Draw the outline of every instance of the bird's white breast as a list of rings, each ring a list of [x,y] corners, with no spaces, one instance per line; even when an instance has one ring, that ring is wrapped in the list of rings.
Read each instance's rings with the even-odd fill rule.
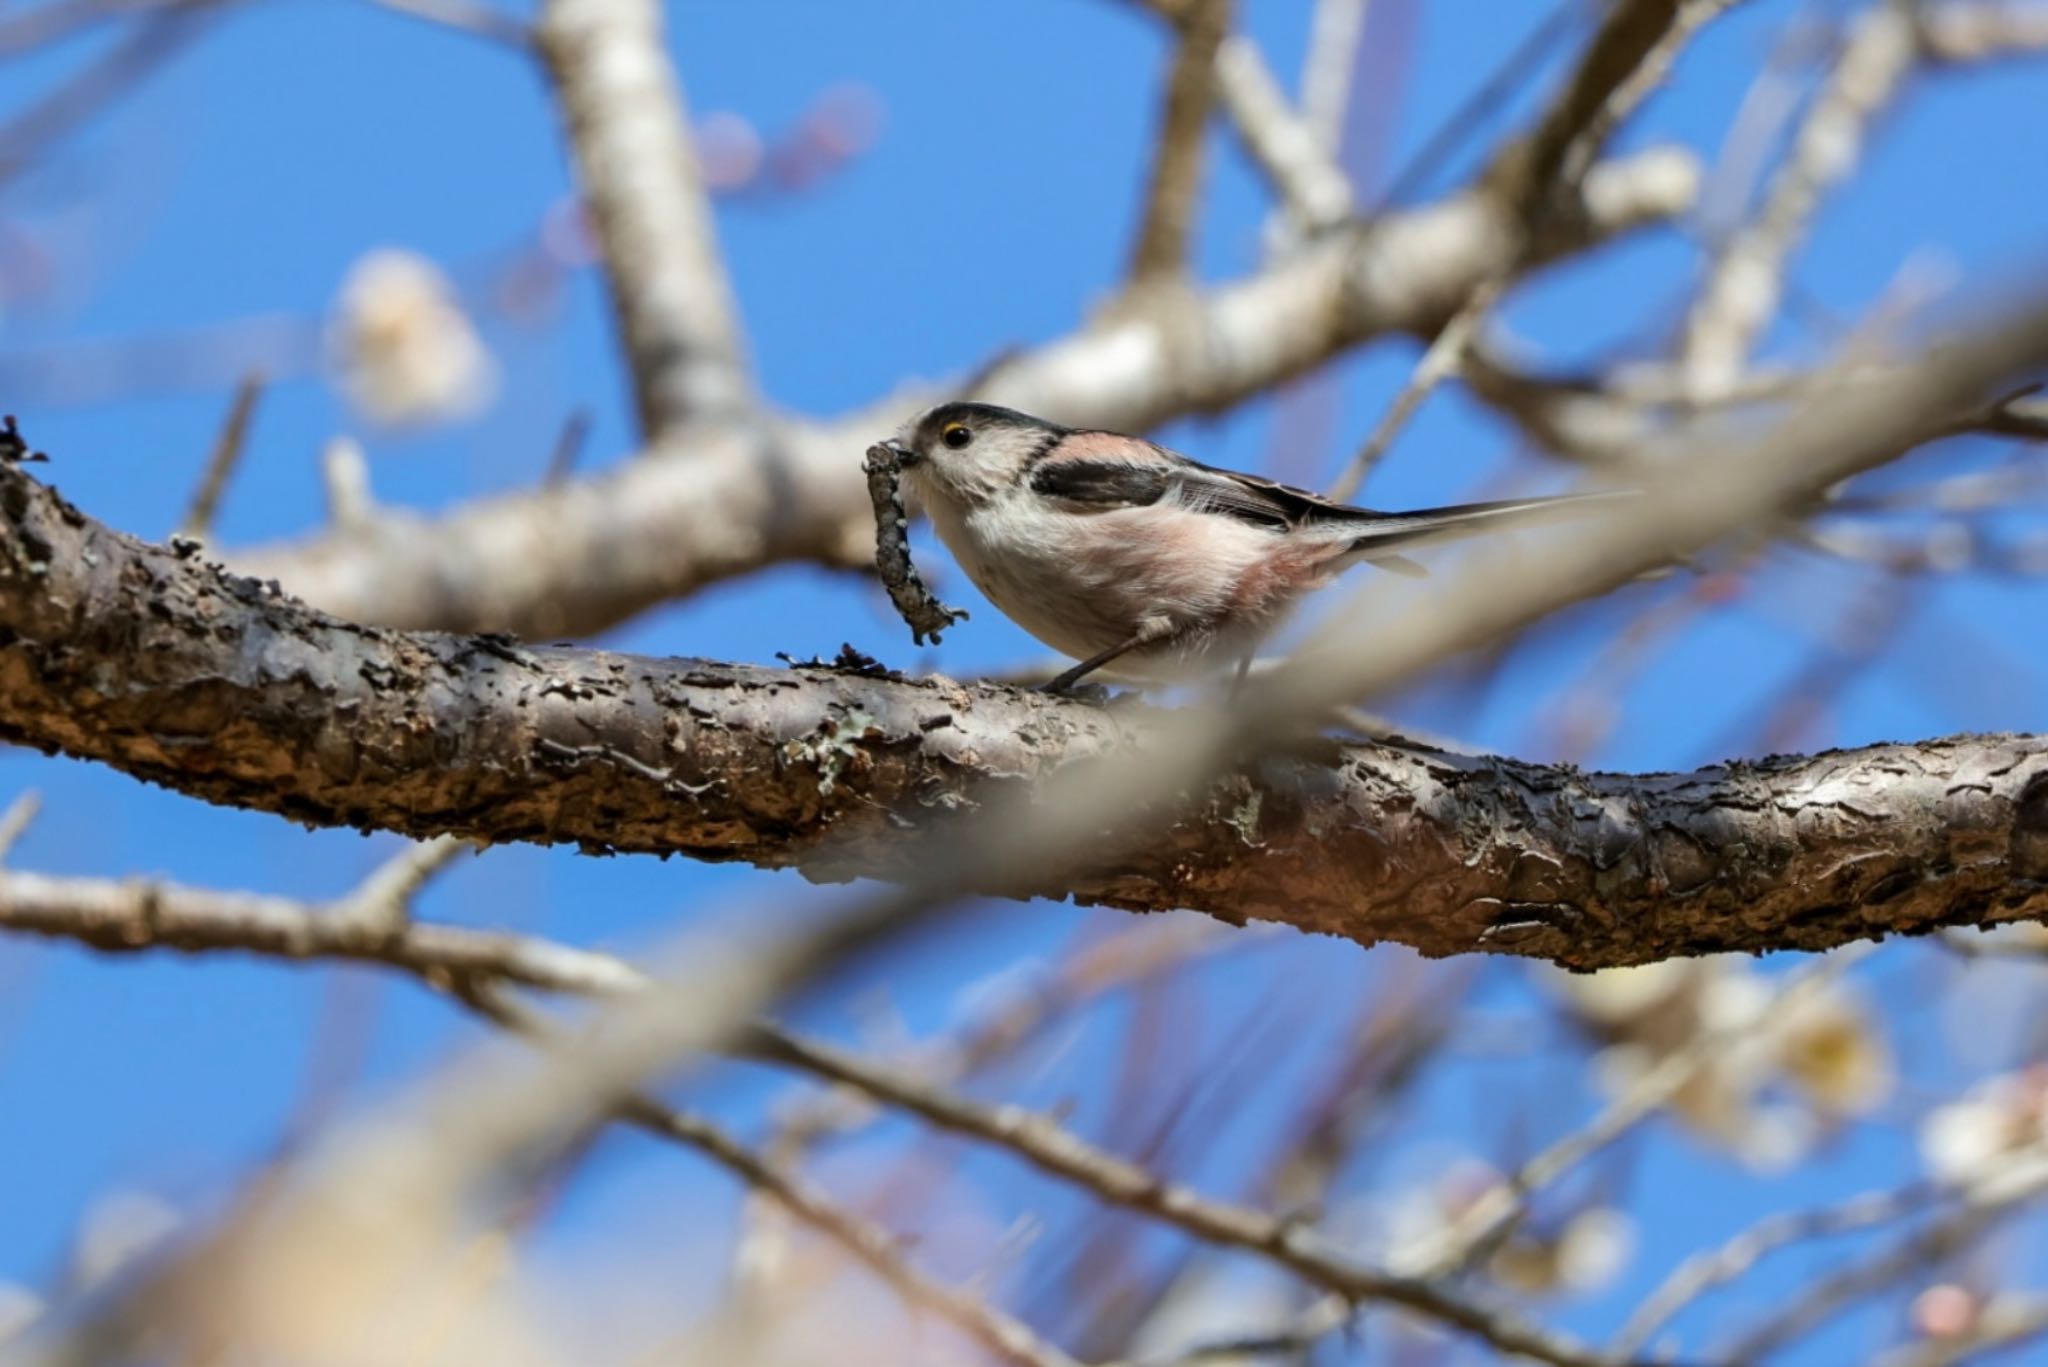
[[[1209,645],[1241,650],[1240,633],[1223,629],[1232,592],[1247,569],[1271,551],[1272,533],[1248,524],[1167,504],[1077,513],[1022,487],[1004,491],[970,508],[939,498],[928,505],[936,531],[973,582],[999,609],[1040,641],[1075,658],[1085,658],[1129,640],[1149,620],[1164,618],[1181,639],[1169,648],[1141,651],[1106,673],[1140,679],[1181,677],[1214,669]]]

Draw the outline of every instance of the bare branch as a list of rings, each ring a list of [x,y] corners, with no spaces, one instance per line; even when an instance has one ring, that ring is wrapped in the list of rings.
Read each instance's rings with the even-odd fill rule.
[[[825,1234],[889,1285],[913,1308],[928,1311],[954,1325],[1004,1359],[1030,1367],[1077,1367],[1071,1357],[986,1300],[940,1282],[923,1273],[903,1256],[896,1237],[884,1228],[837,1204],[803,1181],[799,1173],[751,1149],[704,1117],[672,1108],[644,1094],[635,1094],[618,1105],[619,1120],[700,1151],[748,1185],[769,1196],[796,1218]],[[539,1019],[497,993],[464,993],[465,1001],[488,1018],[547,1045],[549,1032]]]
[[[1771,181],[1760,212],[1731,236],[1716,256],[1686,326],[1680,352],[1692,395],[1706,400],[1722,393],[1739,378],[1760,335],[1777,312],[1788,264],[1823,196],[1855,171],[1870,123],[1897,93],[1917,57],[1915,5],[1879,0],[1858,17],[1826,84],[1795,137],[1787,160]]]
[[[441,836],[409,846],[375,870],[337,909],[335,914],[350,922],[354,928],[374,937],[386,937],[402,929],[409,919],[414,898],[436,874],[445,869],[465,848],[474,848],[474,843],[451,836]]]
[[[492,1052],[475,1052],[398,1101],[321,1135],[299,1159],[265,1176],[213,1232],[116,1287],[80,1315],[47,1317],[42,1342],[18,1347],[9,1360],[58,1362],[124,1360],[144,1344],[182,1359],[197,1352],[261,1361],[299,1359],[281,1343],[295,1327],[261,1311],[317,1279],[331,1316],[321,1320],[322,1353],[341,1361],[390,1361],[420,1344],[407,1315],[446,1292],[453,1253],[479,1213],[503,1205],[525,1180],[555,1164],[655,1078],[722,1046],[742,1017],[803,989],[824,970],[848,963],[938,910],[936,902],[893,897],[774,934],[723,925],[684,937],[664,970],[604,1004],[589,1028],[564,1036],[535,1066]],[[436,1351],[459,1360],[506,1361],[504,1355],[436,1342]],[[160,906],[134,898],[143,943],[151,942]],[[285,919],[299,926],[330,920],[286,903]]]
[[[517,50],[530,50],[535,44],[535,31],[525,22],[473,0],[368,0],[371,4],[397,14],[451,31],[479,38]]]
[[[234,0],[165,0],[142,8],[140,20],[117,42],[0,125],[0,184],[19,173],[51,147],[139,86],[211,27]]]
[[[1371,0],[1317,0],[1301,71],[1301,116],[1316,144],[1332,157],[1338,153],[1345,113],[1352,100],[1351,82],[1358,63],[1358,49],[1366,33]]]
[[[555,85],[593,226],[604,252],[607,280],[634,386],[642,434],[651,441],[691,420],[732,420],[749,414],[753,402],[734,305],[716,242],[713,214],[691,142],[682,91],[665,49],[661,9],[656,0],[547,0],[536,36]]]
[[[1140,1211],[1208,1242],[1245,1250],[1272,1260],[1307,1281],[1354,1302],[1368,1300],[1399,1306],[1479,1337],[1497,1349],[1554,1364],[1588,1363],[1597,1360],[1578,1345],[1509,1314],[1459,1299],[1426,1281],[1399,1277],[1354,1260],[1313,1231],[1263,1211],[1214,1200],[1167,1181],[1153,1171],[1093,1145],[1047,1118],[1015,1106],[989,1107],[870,1064],[852,1054],[763,1025],[742,1041],[745,1052],[851,1086],[944,1128],[998,1145],[1046,1172],[1080,1186],[1105,1201]]]
[[[635,998],[658,984],[622,960],[528,936],[405,922],[373,937],[345,918],[281,898],[152,884],[0,872],[0,928],[73,940],[124,953],[166,947],[188,951],[237,949],[288,958],[352,958],[389,965],[461,993],[468,1004],[501,1023],[545,1037],[544,1027],[497,992],[474,990],[477,983],[509,983],[603,998]],[[1042,1116],[969,1102],[893,1068],[763,1025],[744,1032],[735,1043],[736,1053],[792,1067],[912,1112],[935,1124],[994,1143],[1103,1199],[1144,1212],[1206,1240],[1268,1257],[1350,1301],[1385,1301],[1481,1337],[1496,1347],[1567,1367],[1590,1367],[1599,1359],[1572,1342],[1419,1281],[1395,1277],[1350,1259],[1307,1229],[1259,1211],[1207,1199],[1089,1144]],[[739,1146],[708,1124],[635,1094],[616,1103],[618,1118],[701,1149],[846,1246],[915,1303],[935,1310],[1016,1361],[1064,1365],[1066,1357],[993,1308],[931,1281],[903,1261],[888,1233],[830,1205],[801,1185],[794,1174]]]
[[[1232,0],[1187,0],[1176,17],[1178,43],[1166,83],[1164,105],[1144,206],[1128,272],[1130,289],[1142,290],[1183,280],[1200,188],[1206,128],[1216,92],[1219,49],[1230,29]]]
[[[2048,5],[2035,0],[1946,0],[1942,4],[1922,7],[1916,14],[1923,54],[1930,60],[1950,63],[1973,62],[2008,56],[2034,55],[2048,49]]]
[[[1970,1248],[2022,1208],[2039,1201],[2048,1182],[2048,1171],[2038,1162],[2029,1167],[2014,1163],[2016,1180],[2004,1183],[1994,1199],[1970,1200],[1865,1257],[1858,1258],[1801,1288],[1799,1297],[1780,1312],[1742,1333],[1721,1356],[1721,1360],[1739,1363],[1756,1362],[1822,1326],[1865,1298]]]
[[[543,490],[490,497],[433,518],[386,509],[369,525],[233,555],[238,570],[283,581],[313,604],[354,620],[391,625],[510,631],[538,639],[595,632],[664,600],[775,562],[795,560],[863,568],[873,557],[873,527],[859,454],[918,408],[956,393],[946,387],[901,394],[832,425],[777,424],[764,434],[692,432],[673,460],[647,459]],[[1339,229],[1282,262],[1201,296],[1194,311],[1109,319],[994,368],[981,396],[1070,423],[1139,431],[1185,413],[1224,409],[1376,336],[1431,329],[1517,246],[1513,228],[1491,196],[1470,193],[1364,225]],[[1664,149],[1610,164],[1588,176],[1582,226],[1544,248],[1565,255],[1686,209],[1696,189],[1696,169],[1688,155]]]
[[[1466,143],[1471,140],[1495,113],[1570,35],[1582,13],[1589,8],[1585,0],[1555,0],[1548,15],[1471,90],[1414,154],[1392,175],[1379,203],[1385,206],[1401,204]]]
[[[166,948],[189,952],[236,950],[288,959],[348,959],[396,966],[443,988],[464,977],[482,977],[553,992],[606,998],[640,990],[649,984],[645,974],[614,957],[519,934],[401,921],[380,934],[336,910],[350,905],[347,898],[325,908],[282,897],[194,888],[163,882],[56,877],[0,870],[0,929],[71,940],[114,953]]]
[[[1445,380],[1461,370],[1465,354],[1507,283],[1505,275],[1481,283],[1438,332],[1370,435],[1327,491],[1329,497],[1342,503],[1351,499],[1391,448],[1391,444],[1427,397]]]
[[[1909,1345],[1876,1360],[1875,1367],[1948,1367],[2048,1336],[2048,1296],[1999,1293],[1990,1299],[1969,1329],[1962,1334],[1929,1338],[1925,1342]]]
[[[1580,146],[1604,137],[1617,119],[1610,105],[1662,45],[1678,20],[1683,0],[1613,0],[1587,49],[1559,93],[1528,134],[1512,143],[1495,161],[1487,176],[1525,221],[1532,223],[1549,213],[1573,159],[1597,151],[1597,145]]]
[[[251,419],[265,382],[261,372],[250,372],[239,384],[199,485],[179,530],[182,535],[195,538],[206,536],[211,527],[227,485],[245,449]]]
[[[1774,1008],[1720,1028],[1700,1031],[1682,1047],[1666,1055],[1585,1125],[1551,1144],[1518,1168],[1509,1180],[1491,1188],[1443,1230],[1438,1246],[1418,1252],[1418,1265],[1438,1277],[1465,1270],[1488,1253],[1526,1211],[1530,1196],[1549,1186],[1667,1104],[1703,1070],[1744,1037],[1768,1029],[1804,999],[1849,968],[1868,947],[1860,945],[1809,963],[1780,989]]]
[[[1767,1217],[1720,1246],[1689,1257],[1637,1306],[1614,1340],[1612,1351],[1618,1358],[1640,1354],[1667,1323],[1706,1293],[1747,1273],[1769,1254],[1794,1243],[1855,1232],[1909,1216],[1928,1202],[1932,1193],[1923,1186],[1892,1191],[1866,1193],[1818,1210],[1781,1212]]]
[[[1490,167],[1486,180],[1510,207],[1522,232],[1522,244],[1489,275],[1480,279],[1443,323],[1394,402],[1329,490],[1332,498],[1348,501],[1364,483],[1418,407],[1444,380],[1458,373],[1493,308],[1520,270],[1523,256],[1534,251],[1611,133],[1663,78],[1681,48],[1702,25],[1725,10],[1735,0],[1616,0],[1561,93],[1528,135],[1509,145]]]
[[[1351,211],[1353,196],[1350,183],[1307,122],[1294,112],[1253,40],[1240,33],[1226,38],[1216,54],[1219,96],[1243,145],[1282,196],[1290,216],[1299,227],[1314,232],[1341,222]]]
[[[1824,947],[1871,935],[2039,915],[2048,743],[1976,737],[1641,778],[1595,775],[1391,745],[1319,746],[1207,778],[1216,741],[1193,744],[1183,715],[811,668],[768,670],[371,629],[326,618],[265,588],[99,527],[17,469],[0,470],[0,730],[212,799],[321,823],[798,865],[814,877],[922,877],[947,826],[936,813],[1024,799],[1041,779],[1093,759],[1140,754],[1145,779],[1200,795],[1188,809],[1134,796],[1127,817],[1152,810],[1162,827],[1142,845],[1066,878],[1024,852],[957,871],[965,883],[1008,896],[1050,892],[1130,908],[1183,907],[1286,922],[1368,941],[1393,937],[1437,954],[1489,949],[1540,954],[1584,967],[1731,948]],[[1801,410],[1834,441],[1875,455],[1911,438],[1902,412],[1858,391]],[[1350,689],[1351,666],[1330,661],[1252,681],[1259,716],[1298,717],[1300,688]],[[1700,533],[1633,507],[1620,530],[1663,555]],[[1527,606],[1494,582],[1465,641],[1490,639]],[[1755,525],[1755,507],[1694,481],[1682,509]],[[1406,616],[1373,638],[1375,669],[1421,659]],[[1557,555],[1561,570],[1604,585],[1635,570],[1582,538],[1589,569]],[[1781,445],[1755,454],[1778,479],[1793,478]],[[1445,606],[1416,605],[1442,646]],[[1726,456],[1718,465],[1682,464],[1720,478],[1748,467]],[[1890,381],[1885,393],[1906,402],[1927,396]]]
[[[41,799],[39,794],[31,790],[20,794],[0,815],[0,863],[4,861],[41,810]]]

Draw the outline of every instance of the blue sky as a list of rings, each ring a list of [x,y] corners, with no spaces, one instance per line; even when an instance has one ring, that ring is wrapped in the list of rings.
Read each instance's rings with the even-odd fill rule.
[[[0,274],[0,409],[17,413],[63,492],[109,524],[157,537],[176,524],[227,402],[230,377],[183,385],[147,376],[91,403],[69,403],[50,375],[75,376],[89,346],[274,315],[312,324],[363,251],[394,244],[431,256],[478,297],[569,186],[544,84],[527,60],[484,42],[339,0],[238,8],[133,96],[0,192],[0,230],[29,240],[49,263],[27,295]],[[702,0],[672,7],[672,46],[696,114],[733,110],[773,137],[842,82],[871,88],[885,115],[872,148],[802,193],[724,201],[717,221],[762,389],[778,404],[822,415],[864,403],[904,379],[967,373],[996,351],[1069,332],[1113,291],[1128,249],[1162,49],[1156,27],[1116,0],[997,3]],[[358,1096],[409,1075],[470,1034],[455,1014],[409,985],[350,972],[223,960],[117,959],[9,942],[0,959],[0,1277],[41,1283],[96,1193],[126,1185],[207,1201],[276,1144],[317,1040],[371,1014]],[[319,373],[296,372],[269,387],[217,530],[228,545],[289,536],[322,518],[316,453],[337,432],[364,438],[379,499],[431,508],[536,480],[568,410],[591,410],[590,466],[631,452],[630,412],[597,280],[583,274],[538,324],[483,315],[503,376],[501,401],[475,421],[408,437],[366,430]],[[2048,226],[2048,68],[2018,64],[1929,76],[1887,122],[1865,173],[1825,208],[1796,271],[1804,293],[1851,320],[1919,253],[1982,292],[2035,263]],[[0,796],[38,788],[46,811],[13,856],[24,868],[336,895],[396,845],[209,807],[86,765],[0,753]],[[1758,715],[1815,657],[1865,578],[1780,550],[1772,573],[1651,657],[1594,761],[1615,768],[1692,766],[1751,742]],[[1824,703],[1801,746],[2042,725],[2043,586],[1963,575],[1917,597],[1892,651]],[[964,675],[1037,658],[1036,647],[943,571],[944,593],[979,610],[938,652],[917,652],[879,594],[857,580],[792,566],[651,613],[606,639],[619,648],[765,662],[854,644],[892,662]],[[703,917],[811,896],[794,874],[499,848],[438,884],[422,913],[628,948]],[[1630,1167],[1644,1230],[1642,1263],[1611,1296],[1559,1310],[1563,1323],[1598,1332],[1677,1256],[1766,1212],[1897,1179],[1912,1163],[1896,1128],[1858,1136],[1821,1167],[1773,1184],[1654,1130]],[[1513,297],[1505,323],[1545,360],[1565,367],[1668,329],[1699,254],[1680,232],[1656,232],[1558,271]],[[1575,1050],[1556,1039],[1526,1058],[1461,1058],[1427,1086],[1391,1160],[1424,1166],[1450,1151],[1509,1152],[1557,1132],[1585,1098]],[[945,1020],[964,991],[1125,918],[1039,903],[984,906],[814,1019],[843,1032],[882,1002],[915,1026]],[[1637,588],[1543,636],[1480,688],[1443,680],[1392,705],[1414,722],[1539,759],[1555,741],[1554,710],[1630,607],[1666,589]],[[1412,6],[1415,39],[1375,164],[1398,165],[1551,6],[1529,0],[1438,0]],[[730,1209],[726,1182],[688,1159],[617,1138],[542,1231],[547,1257]],[[1677,141],[1712,157],[1744,90],[1797,6],[1758,0],[1709,31],[1623,143]],[[1371,499],[1394,508],[1459,498],[1515,459],[1516,435],[1454,391],[1431,399],[1373,482]],[[1396,953],[1293,937],[1236,952],[1193,976],[1214,1046],[1267,1011],[1275,970],[1344,996]],[[1256,268],[1267,199],[1253,173],[1220,135],[1198,260],[1210,280]],[[1339,416],[1329,449],[1285,453],[1296,475],[1325,481],[1406,376],[1415,348],[1393,341],[1335,366]],[[1290,1074],[1279,1066],[1185,1168],[1227,1190],[1281,1109]],[[1271,468],[1268,402],[1160,434],[1205,461]],[[1029,1100],[1104,1096],[1091,1044],[1121,1028],[1114,1009],[1071,1025],[1077,1045],[1017,1084]],[[1247,0],[1244,19],[1283,74],[1297,69],[1309,5]],[[1942,969],[1907,950],[1863,972],[1900,1010],[1930,1010]],[[0,123],[95,51],[91,39],[7,68]],[[721,1068],[692,1089],[746,1129],[759,1125],[759,1078]],[[1514,970],[1485,968],[1480,1003],[1511,1018],[1536,1009]],[[1913,463],[1915,477],[2009,458],[1990,443],[1954,443]],[[1790,1360],[1824,1364],[1883,1338],[1874,1321]],[[1523,96],[1423,193],[1454,183],[1529,101]],[[1954,1091],[1958,1077],[1939,1053],[1923,1058],[1919,1095]],[[992,1184],[1024,1205],[1054,1200],[991,1159]],[[1808,357],[1827,339],[1783,328],[1773,351]],[[2040,529],[2033,509],[1997,525]],[[1306,1019],[1296,1049],[1330,1026]]]

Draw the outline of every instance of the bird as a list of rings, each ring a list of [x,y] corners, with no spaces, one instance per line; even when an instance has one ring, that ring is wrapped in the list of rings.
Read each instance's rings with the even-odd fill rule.
[[[1209,466],[1139,436],[1064,425],[986,402],[956,401],[933,406],[884,443],[943,543],[984,596],[1024,631],[1078,662],[1042,687],[1064,693],[1090,674],[1138,686],[1189,682],[1235,666],[1240,683],[1256,649],[1305,595],[1360,561],[1409,576],[1427,573],[1400,550],[1521,523],[1618,495],[1608,491],[1388,512],[1347,505],[1255,475]]]

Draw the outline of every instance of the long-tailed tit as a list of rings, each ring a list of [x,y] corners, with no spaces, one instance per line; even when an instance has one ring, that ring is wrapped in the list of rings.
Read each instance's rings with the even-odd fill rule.
[[[1395,550],[1492,529],[1608,494],[1569,495],[1388,513],[1347,506],[1260,477],[1209,467],[1147,440],[1105,431],[1073,429],[994,405],[958,401],[931,409],[888,443],[942,539],[983,595],[1042,643],[1081,661],[1046,686],[1059,692],[1092,672],[1132,682],[1176,682],[1244,663],[1302,596],[1360,560],[1412,575],[1423,571]]]

